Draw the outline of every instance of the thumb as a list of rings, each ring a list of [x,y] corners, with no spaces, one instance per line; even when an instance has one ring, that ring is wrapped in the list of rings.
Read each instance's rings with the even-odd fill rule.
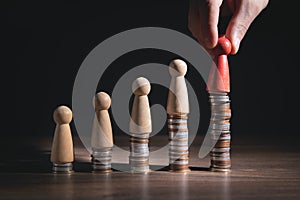
[[[253,10],[252,12],[248,6],[238,5],[237,5],[236,9],[227,27],[226,32],[226,38],[227,38],[231,41],[232,45],[232,49],[231,54],[236,54],[238,51],[240,44],[240,43],[244,37],[249,27],[255,18],[258,14],[258,13]]]

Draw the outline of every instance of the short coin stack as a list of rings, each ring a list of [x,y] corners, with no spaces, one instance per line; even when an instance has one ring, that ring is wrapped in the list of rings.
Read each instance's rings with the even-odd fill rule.
[[[104,148],[100,150],[93,150],[92,157],[93,168],[94,172],[111,172],[111,168],[112,154],[112,148],[108,147],[109,148]]]
[[[231,166],[230,153],[230,143],[231,139],[230,130],[230,120],[231,116],[230,101],[227,93],[210,93],[209,99],[211,106],[211,121],[210,126],[208,131],[211,137],[211,141],[214,146],[210,153],[211,159],[211,167],[210,167],[212,171],[230,171]]]
[[[149,139],[149,134],[144,134],[144,138],[139,135],[138,137],[131,136],[130,139],[130,151],[129,162],[131,170],[131,172],[136,173],[145,173],[149,171],[149,149],[148,145]]]
[[[188,140],[188,136],[187,115],[181,116],[174,116],[168,115],[168,122],[169,138],[170,142],[169,145],[169,165],[170,171],[179,172],[185,172],[190,171],[188,164],[188,159],[189,161],[188,154],[189,156],[188,147],[189,149]]]

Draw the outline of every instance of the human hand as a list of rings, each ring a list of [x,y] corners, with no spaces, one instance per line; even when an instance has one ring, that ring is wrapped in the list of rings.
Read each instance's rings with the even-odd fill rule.
[[[226,29],[225,37],[229,39],[232,44],[231,54],[237,54],[240,44],[252,22],[267,5],[269,0],[190,0],[189,19],[189,28],[193,35],[204,48],[209,52],[215,47],[216,47],[219,35],[218,30],[218,25],[219,15],[223,16],[226,15],[233,14],[230,20]]]

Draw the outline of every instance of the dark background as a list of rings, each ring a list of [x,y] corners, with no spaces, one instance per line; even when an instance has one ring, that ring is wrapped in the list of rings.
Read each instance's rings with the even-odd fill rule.
[[[2,147],[7,147],[16,144],[24,145],[23,139],[52,136],[55,126],[52,117],[53,110],[59,105],[64,104],[71,107],[73,84],[77,71],[84,59],[93,48],[109,37],[122,31],[134,28],[150,26],[170,28],[192,36],[187,27],[188,19],[188,1],[161,0],[153,1],[148,0],[136,1],[24,1],[1,1],[1,19],[2,79],[5,93],[2,97],[5,121],[1,124],[1,139]],[[276,141],[287,142],[296,141],[299,137],[298,123],[299,115],[299,101],[296,96],[299,91],[297,68],[299,68],[298,57],[299,51],[298,40],[299,32],[296,28],[298,24],[297,7],[296,3],[273,0],[269,4],[266,10],[254,21],[242,43],[238,55],[230,56],[231,84],[231,94],[233,114],[232,123],[232,133],[235,138],[264,138],[262,143]],[[157,62],[166,64],[177,55],[153,50],[145,50],[131,53],[122,57],[112,64],[99,85],[105,88],[108,93],[119,76],[126,72],[132,66],[148,62]],[[201,122],[201,129],[205,130],[209,119],[209,111],[205,92],[205,86],[200,76],[194,73],[191,65],[191,69],[186,76],[195,88],[199,88],[198,95],[203,112],[200,116],[205,116]],[[150,101],[154,103],[165,103],[162,99],[167,96],[164,89],[157,87],[157,94],[151,92]],[[250,143],[255,140],[243,140]]]

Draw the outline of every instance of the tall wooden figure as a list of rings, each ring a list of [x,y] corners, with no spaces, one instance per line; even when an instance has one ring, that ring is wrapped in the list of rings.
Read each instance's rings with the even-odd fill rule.
[[[230,84],[229,67],[228,63],[227,56],[231,51],[231,45],[230,41],[223,36],[218,39],[218,43],[213,52],[214,56],[214,60],[216,67],[212,67],[208,78],[207,87],[207,91],[209,92],[209,96],[211,107],[211,119],[210,126],[208,131],[210,135],[213,147],[210,153],[211,161],[211,165],[210,169],[213,171],[226,172],[230,171],[231,166],[230,151],[231,136],[230,131],[230,121],[231,117],[230,100],[228,94],[230,91]]]
[[[70,126],[69,123],[71,122],[72,118],[72,111],[66,106],[59,106],[54,112],[53,117],[56,124],[56,125],[53,142],[52,143],[51,157],[51,161],[53,164],[53,171],[57,173],[60,172],[64,173],[68,173],[72,172],[72,163],[74,160],[73,144]]]
[[[132,85],[132,90],[135,96],[132,108],[131,117],[129,126],[129,130],[131,134],[130,141],[130,154],[129,158],[130,168],[132,173],[147,173],[149,170],[149,147],[148,145],[150,133],[152,132],[152,126],[150,108],[147,94],[148,95],[151,89],[150,83],[146,78],[140,77],[135,80]]]
[[[175,172],[186,172],[190,171],[188,164],[189,157],[188,144],[188,127],[187,123],[189,110],[189,106],[188,93],[184,76],[187,71],[187,66],[185,62],[181,60],[177,59],[171,62],[169,66],[169,71],[171,76],[171,80],[167,104],[168,123],[169,141],[170,139],[169,148],[169,170]]]
[[[96,115],[95,117],[92,135],[91,141],[92,153],[92,158],[93,168],[94,172],[111,172],[111,165],[112,155],[113,141],[112,128],[109,114],[108,110],[111,104],[111,99],[109,95],[104,92],[100,92],[95,95],[94,103],[95,105],[95,111]]]

